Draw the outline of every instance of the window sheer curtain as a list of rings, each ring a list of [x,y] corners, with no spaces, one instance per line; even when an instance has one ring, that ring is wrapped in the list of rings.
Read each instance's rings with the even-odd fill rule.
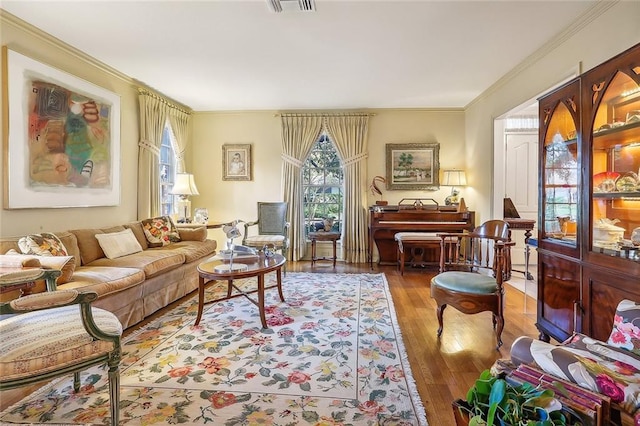
[[[188,138],[188,126],[190,115],[162,97],[144,89],[139,88],[140,132],[138,166],[138,218],[141,219],[158,216],[160,212],[159,157],[163,131],[168,120],[172,127],[178,146],[178,168],[184,168],[183,158]]]
[[[290,223],[290,246],[291,254],[289,258],[293,260],[300,260],[305,255],[306,242],[303,225],[304,215],[302,193],[302,169],[303,163],[322,130],[323,116],[290,114],[281,114],[282,136],[282,153],[283,163],[282,167],[283,185],[283,198],[288,204],[288,215],[287,219]]]
[[[362,115],[348,115],[328,116],[325,121],[327,132],[333,140],[343,163],[344,183],[344,221],[342,231],[342,244],[343,256],[346,263],[367,263],[368,240],[367,195],[367,172],[366,167],[369,114]]]
[[[344,220],[342,234],[344,260],[349,263],[367,262],[368,239],[366,166],[368,125],[370,114],[282,114],[283,164],[284,199],[289,204],[289,214],[288,219],[291,224],[291,260],[298,260],[305,256],[306,242],[303,225],[304,221],[302,178],[301,172],[303,164],[313,145],[325,129],[335,144],[343,163],[344,177]]]

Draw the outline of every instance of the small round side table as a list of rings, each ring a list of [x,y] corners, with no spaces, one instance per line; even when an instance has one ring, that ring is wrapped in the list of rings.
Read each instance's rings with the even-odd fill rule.
[[[312,266],[313,266],[317,260],[333,260],[333,266],[335,269],[337,257],[337,240],[339,240],[341,235],[339,232],[309,232],[308,236],[311,241],[312,256],[311,254]],[[332,241],[333,247],[333,258],[321,257],[316,257],[316,241]]]

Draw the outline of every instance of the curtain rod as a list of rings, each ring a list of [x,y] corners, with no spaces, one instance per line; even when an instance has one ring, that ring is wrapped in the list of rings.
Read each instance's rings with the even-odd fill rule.
[[[139,87],[138,90],[139,94],[143,94],[149,96],[162,102],[171,108],[175,109],[188,115],[189,115],[193,112],[170,101],[166,98],[151,91],[145,88]]]
[[[352,116],[356,117],[373,116],[377,115],[374,113],[364,113],[366,112],[359,113],[355,112],[353,113],[278,113],[274,114],[274,117],[333,117]]]

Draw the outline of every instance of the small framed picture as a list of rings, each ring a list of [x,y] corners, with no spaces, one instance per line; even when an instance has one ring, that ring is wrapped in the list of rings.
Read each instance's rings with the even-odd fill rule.
[[[392,190],[435,190],[439,189],[439,143],[410,143],[408,144],[386,144],[386,181],[387,189]]]
[[[248,181],[252,180],[252,169],[251,144],[224,144],[222,148],[223,150],[223,177],[222,175],[223,180],[240,181],[244,180]]]

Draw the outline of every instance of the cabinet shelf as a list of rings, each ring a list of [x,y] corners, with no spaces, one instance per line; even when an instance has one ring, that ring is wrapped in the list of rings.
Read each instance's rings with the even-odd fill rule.
[[[593,198],[598,199],[622,199],[627,198],[640,199],[640,192],[619,192],[603,193],[599,193],[593,192]]]
[[[593,139],[594,149],[611,149],[614,145],[623,144],[640,143],[640,122],[637,122],[593,133]]]

